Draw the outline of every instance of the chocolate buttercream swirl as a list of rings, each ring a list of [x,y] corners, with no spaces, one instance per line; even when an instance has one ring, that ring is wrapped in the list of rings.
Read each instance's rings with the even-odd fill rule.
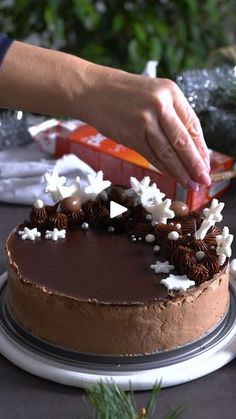
[[[177,231],[180,235],[181,231],[177,229],[174,225],[166,224],[158,224],[154,226],[154,234],[156,237],[156,243],[162,245],[167,239],[169,243],[173,241],[168,239],[168,234],[173,231]]]
[[[68,228],[67,227],[68,223],[68,219],[66,215],[61,212],[55,212],[49,216],[47,223],[47,227],[50,229],[58,228],[57,229],[59,230]]]
[[[208,249],[208,247],[206,243],[202,240],[198,240],[194,238],[191,238],[193,239],[189,241],[189,247],[196,252],[199,251],[201,251],[205,253]]]
[[[30,220],[33,226],[35,226],[38,228],[43,228],[46,224],[48,216],[47,212],[45,208],[46,207],[38,208],[33,207],[31,210],[30,215]]]
[[[200,227],[201,223],[201,218],[202,218],[200,213],[196,211],[192,211],[186,216],[180,218],[175,217],[172,221],[174,224],[179,223],[181,224],[181,229],[183,234],[192,233],[193,233]]]
[[[201,262],[206,268],[208,271],[210,279],[211,278],[220,271],[220,266],[219,259],[216,253],[215,254],[211,252],[208,251],[205,255],[205,256],[201,261]]]
[[[73,226],[75,227],[81,225],[84,219],[84,212],[81,210],[77,211],[79,212],[75,212],[69,213],[67,214],[68,224],[73,227]]]
[[[129,225],[130,225],[130,229],[134,228],[136,224],[142,223],[151,224],[151,221],[147,219],[148,212],[145,209],[145,208],[140,205],[136,205],[138,206],[132,208],[131,213],[131,217]]]
[[[137,223],[131,230],[130,233],[136,235],[134,236],[139,237],[146,238],[144,237],[148,234],[153,234],[153,227],[150,223],[140,222],[141,223]]]
[[[179,246],[179,241],[177,240],[171,240],[167,239],[162,242],[162,250],[165,256],[168,260],[170,260],[173,253]]]
[[[60,203],[60,201],[58,202],[54,205],[45,205],[45,209],[48,215],[49,215],[56,212],[58,207]]]
[[[214,226],[210,228],[204,239],[204,241],[208,247],[212,246],[216,246],[216,236],[220,234],[221,234],[221,230],[218,227]]]
[[[95,200],[97,201],[87,200],[82,206],[82,210],[84,213],[84,220],[88,222],[91,227],[98,228],[103,228],[114,227],[116,233],[118,232],[129,231],[128,220],[130,218],[132,213],[132,209],[128,210],[120,216],[115,217],[111,219],[110,217],[109,208],[102,200]]]
[[[105,189],[98,195],[96,200],[102,202],[108,208],[111,200],[116,202],[130,209],[138,205],[140,205],[141,201],[139,196],[133,189],[123,185],[112,185]]]
[[[89,224],[90,225],[95,228],[101,228],[105,226],[109,223],[110,218],[109,216],[109,212],[106,208],[105,205],[103,205],[101,201],[97,201],[89,200],[84,203],[83,204],[81,208],[84,214],[84,220],[86,220]]]
[[[194,266],[197,262],[194,252],[192,251],[188,248],[180,245],[180,246],[175,249],[171,256],[171,262],[175,267],[177,271],[181,274],[187,274],[188,270]]]
[[[196,264],[189,268],[187,274],[188,278],[194,281],[196,285],[199,285],[209,279],[209,273],[206,267],[201,264],[198,265]]]

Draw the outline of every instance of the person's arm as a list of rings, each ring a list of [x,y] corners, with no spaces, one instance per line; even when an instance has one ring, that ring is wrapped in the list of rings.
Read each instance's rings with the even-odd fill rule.
[[[165,174],[174,177],[184,186],[189,189],[197,189],[197,183],[210,185],[209,168],[209,156],[198,118],[182,93],[175,83],[167,79],[150,78],[94,64],[80,58],[60,52],[37,47],[14,41],[8,51],[0,68],[0,107],[16,109],[45,114],[69,116],[80,119],[92,125],[105,135],[114,140],[138,151]]]

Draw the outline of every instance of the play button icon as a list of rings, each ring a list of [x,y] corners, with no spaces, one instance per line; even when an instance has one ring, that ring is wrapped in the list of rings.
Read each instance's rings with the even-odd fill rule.
[[[114,201],[111,200],[110,203],[110,218],[113,218],[118,216],[122,214],[128,210],[127,208],[122,205],[119,204]]]

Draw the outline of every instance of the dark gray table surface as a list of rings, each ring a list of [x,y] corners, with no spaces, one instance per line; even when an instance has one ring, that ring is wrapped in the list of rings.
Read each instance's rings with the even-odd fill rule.
[[[0,356],[0,419],[54,419],[87,419],[88,401],[83,390],[54,383],[34,376],[22,370]],[[186,407],[181,419],[236,419],[236,358],[230,364],[211,374],[189,383],[162,390],[158,409],[155,418],[162,419],[172,407],[185,403]],[[13,205],[0,204],[0,274],[6,270],[5,257],[5,241],[8,234],[16,224],[27,218],[30,208]],[[221,199],[226,203],[224,211],[224,224],[230,228],[230,232],[236,236],[236,181],[231,183],[230,190],[225,193]],[[136,401],[138,405],[143,405],[151,392],[135,392]],[[236,257],[236,239],[233,245],[233,257]]]

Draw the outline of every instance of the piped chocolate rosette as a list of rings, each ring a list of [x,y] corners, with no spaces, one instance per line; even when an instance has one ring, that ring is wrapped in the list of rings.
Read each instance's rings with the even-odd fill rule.
[[[160,281],[171,291],[182,291],[193,286],[198,286],[202,283],[211,279],[226,265],[231,254],[231,245],[234,236],[229,233],[228,227],[224,227],[222,231],[214,224],[222,220],[221,211],[225,205],[214,198],[210,207],[203,209],[202,213],[196,211],[190,212],[188,206],[183,202],[164,199],[165,195],[158,189],[156,183],[150,184],[150,177],[145,177],[140,181],[133,177],[130,178],[130,186],[114,185],[109,181],[103,179],[103,174],[100,170],[95,176],[88,175],[88,185],[82,189],[78,176],[69,187],[63,186],[59,176],[55,172],[45,175],[46,191],[50,193],[55,202],[54,205],[45,205],[41,199],[36,200],[30,214],[30,221],[25,224],[19,232],[23,240],[28,238],[32,240],[45,238],[55,240],[66,239],[66,232],[72,229],[100,229],[109,234],[126,234],[128,240],[152,247],[154,252],[158,254],[159,260],[149,267],[157,273],[167,273],[167,277]],[[113,201],[125,207],[126,211],[120,215],[112,218],[110,216],[110,206]]]

